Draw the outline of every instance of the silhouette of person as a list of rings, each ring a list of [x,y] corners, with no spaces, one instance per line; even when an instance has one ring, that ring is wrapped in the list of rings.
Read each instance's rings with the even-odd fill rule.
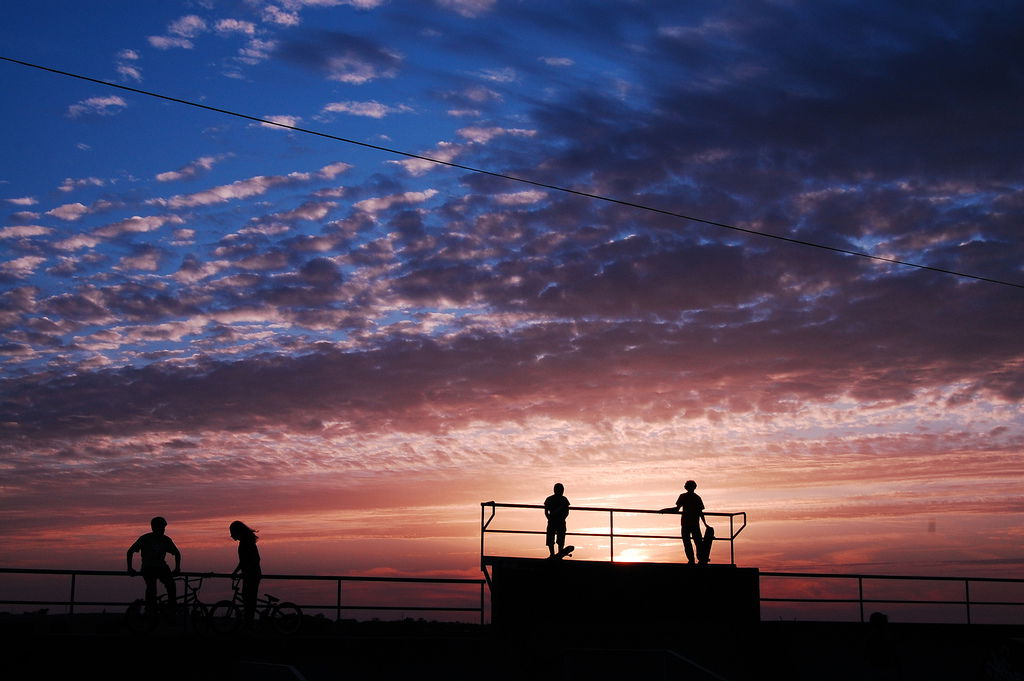
[[[147,609],[151,612],[155,612],[157,599],[156,588],[157,581],[163,583],[167,594],[169,607],[173,611],[176,600],[176,587],[173,577],[180,573],[180,553],[172,540],[164,533],[168,522],[162,517],[158,516],[151,519],[151,532],[140,536],[127,550],[127,574],[134,576],[138,574],[133,567],[133,554],[137,552],[141,553],[140,570],[145,582],[145,596]],[[166,553],[174,556],[174,567],[172,572],[165,560]]]
[[[682,511],[681,522],[681,535],[688,564],[692,564],[696,561],[692,542],[696,542],[697,546],[701,547],[704,540],[700,526],[701,521],[707,527],[706,519],[703,512],[705,508],[701,497],[694,492],[697,486],[696,481],[689,480],[684,483],[685,492],[678,496],[675,507],[662,508],[662,512],[675,512]],[[702,557],[701,564],[708,562]]]
[[[546,498],[544,502],[544,512],[547,519],[546,542],[550,558],[555,557],[554,544],[558,544],[558,553],[561,553],[565,546],[566,524],[566,519],[569,513],[570,502],[564,495],[564,486],[560,483],[556,483],[553,488],[554,493]]]
[[[260,556],[256,544],[258,540],[255,530],[250,528],[242,522],[237,520],[230,523],[229,530],[231,538],[238,541],[238,550],[239,562],[231,575],[241,575],[242,581],[242,593],[244,617],[245,622],[250,624],[254,621],[258,589],[262,574],[260,564]]]

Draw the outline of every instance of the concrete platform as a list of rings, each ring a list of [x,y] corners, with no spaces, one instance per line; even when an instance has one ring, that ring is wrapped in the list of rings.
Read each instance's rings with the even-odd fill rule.
[[[692,566],[674,563],[631,563],[520,558],[485,556],[482,563],[491,585],[492,622],[496,630],[529,631],[539,629],[563,628],[567,631],[615,631],[633,634],[682,629],[705,630],[757,625],[760,618],[759,577],[757,568],[740,568],[730,565]]]

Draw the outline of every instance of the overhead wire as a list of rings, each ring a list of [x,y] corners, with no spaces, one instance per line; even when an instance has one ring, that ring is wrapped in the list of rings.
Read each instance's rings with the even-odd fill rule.
[[[1000,285],[1024,289],[1023,284],[908,261],[747,228],[621,199],[522,177],[466,165],[292,125],[231,110],[95,78],[0,55],[0,60],[104,86],[231,116],[270,126],[274,126],[298,132],[396,155],[550,190],[676,218],[746,234],[886,263],[940,273]]]

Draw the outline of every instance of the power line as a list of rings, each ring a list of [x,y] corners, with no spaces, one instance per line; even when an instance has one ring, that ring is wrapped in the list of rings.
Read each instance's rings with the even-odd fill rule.
[[[334,135],[207,105],[150,91],[135,88],[0,55],[0,60],[109,87],[248,120],[375,150],[520,183],[550,190],[592,199],[707,225],[794,244],[877,261],[1023,289],[1024,285],[1006,281],[872,254],[751,229],[624,200],[498,172],[487,170]]]

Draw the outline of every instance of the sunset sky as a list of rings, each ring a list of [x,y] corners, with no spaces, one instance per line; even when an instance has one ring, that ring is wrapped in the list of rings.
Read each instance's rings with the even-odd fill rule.
[[[658,508],[672,504],[690,477],[711,511],[747,511],[750,524],[736,542],[737,562],[760,569],[1022,576],[1024,565],[1024,59],[1024,5],[1000,2],[377,0],[183,0],[166,2],[13,0],[0,23],[0,55],[309,130],[757,231],[997,280],[984,281],[836,253],[345,143],[0,61],[0,567],[122,568],[127,546],[161,513],[190,570],[231,570],[236,559],[226,526],[236,517],[259,529],[266,572],[478,576],[480,501],[540,503],[559,480],[574,505]],[[623,560],[681,560],[677,543],[623,545]],[[545,556],[542,537],[494,543],[495,551]],[[679,528],[671,516],[642,516],[636,522],[664,534]],[[578,559],[607,557],[600,541],[581,538]],[[605,518],[575,513],[569,529],[601,528]],[[543,529],[542,515],[498,516]]]

